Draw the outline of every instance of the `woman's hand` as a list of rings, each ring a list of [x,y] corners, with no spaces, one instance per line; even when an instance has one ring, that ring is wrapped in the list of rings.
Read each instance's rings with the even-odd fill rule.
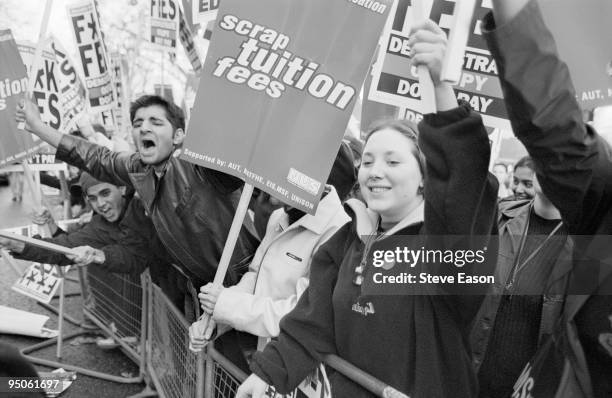
[[[425,20],[416,24],[411,30],[408,42],[412,59],[413,66],[425,65],[429,70],[434,86],[438,86],[442,83],[440,79],[443,60],[447,44],[447,38],[445,32],[441,30],[437,24],[430,20]]]
[[[412,29],[408,43],[411,49],[412,63],[415,66],[423,65],[427,67],[434,86],[436,107],[437,111],[444,111],[452,109],[459,106],[451,84],[441,81],[441,72],[447,45],[447,41],[446,34],[432,20],[426,20],[416,24]]]
[[[198,295],[200,302],[202,310],[207,314],[212,315],[217,301],[220,294],[224,288],[223,286],[217,286],[212,283],[208,283],[208,284],[200,288],[201,293]]]
[[[208,343],[211,339],[213,333],[216,327],[216,322],[210,317],[206,317],[200,319],[193,323],[189,328],[189,349],[194,352],[200,352]]]
[[[265,393],[268,387],[268,385],[260,378],[256,374],[251,374],[239,387],[236,394],[236,398],[261,398],[265,397]]]

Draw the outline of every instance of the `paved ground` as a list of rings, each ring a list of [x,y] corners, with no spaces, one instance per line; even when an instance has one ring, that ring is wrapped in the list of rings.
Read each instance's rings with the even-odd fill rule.
[[[67,363],[118,375],[122,374],[136,376],[138,372],[138,367],[119,350],[105,351],[97,347],[95,343],[87,342],[92,339],[77,338],[64,343],[61,361]],[[144,384],[121,384],[79,375],[73,385],[60,397],[71,398],[94,397],[126,397],[144,390]],[[14,292],[10,288],[18,275],[0,259],[0,304],[15,308],[49,316],[46,326],[54,329],[57,328],[57,316],[39,305],[34,300]],[[31,205],[29,199],[24,197],[24,202],[20,204],[11,201],[11,192],[8,187],[0,186],[0,229],[28,224]],[[36,338],[12,335],[0,334],[0,341],[12,344],[21,349],[43,341]],[[81,308],[82,300],[80,296],[66,298],[66,313],[82,321],[83,317]],[[55,353],[56,349],[55,345],[30,354],[38,357],[50,360],[57,360]],[[69,281],[66,286],[66,292],[76,292],[80,290],[78,284]],[[66,334],[80,329],[66,322]],[[51,368],[37,367],[41,371],[49,371]],[[27,265],[22,263],[18,265],[24,270]],[[51,304],[58,305],[58,300],[54,299]]]

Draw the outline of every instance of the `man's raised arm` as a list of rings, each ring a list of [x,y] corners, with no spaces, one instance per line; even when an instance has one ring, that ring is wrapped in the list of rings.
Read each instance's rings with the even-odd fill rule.
[[[36,135],[44,141],[57,148],[63,135],[63,134],[43,123],[40,117],[39,111],[36,105],[30,101],[23,99],[18,102],[16,114],[16,119],[18,123],[26,122],[29,128],[28,131]]]
[[[57,158],[88,172],[97,179],[121,186],[133,186],[129,176],[129,172],[135,171],[140,163],[137,154],[130,154],[126,152],[116,153],[106,148],[75,137],[66,135],[48,126],[42,122],[37,106],[30,101],[21,100],[18,105],[16,113],[16,122],[27,122],[29,132],[37,136],[57,149]]]

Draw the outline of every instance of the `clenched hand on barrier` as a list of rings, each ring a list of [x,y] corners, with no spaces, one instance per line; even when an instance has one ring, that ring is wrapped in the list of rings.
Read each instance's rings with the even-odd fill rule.
[[[189,329],[190,345],[189,347],[191,351],[197,352],[201,351],[211,339],[216,326],[216,322],[212,318],[215,306],[219,296],[224,287],[216,285],[212,283],[209,283],[200,289],[201,293],[198,294],[198,296],[204,316],[192,324]]]
[[[92,263],[103,264],[105,261],[105,256],[104,252],[98,249],[93,248],[89,246],[81,246],[72,249],[74,254],[65,255],[67,258],[74,262],[75,265],[80,266],[84,266],[88,265]]]
[[[212,339],[213,333],[216,327],[216,322],[210,317],[205,315],[197,321],[192,324],[189,328],[189,337],[190,341],[189,345],[189,349],[194,352],[200,352],[208,343]]]
[[[239,387],[236,394],[236,398],[262,398],[266,396],[265,393],[268,387],[268,384],[255,374],[251,374]]]

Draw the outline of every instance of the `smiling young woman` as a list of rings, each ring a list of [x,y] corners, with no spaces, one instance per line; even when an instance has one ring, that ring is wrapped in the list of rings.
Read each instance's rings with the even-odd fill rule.
[[[424,156],[418,147],[417,139],[416,126],[408,121],[388,120],[378,122],[372,127],[367,135],[361,164],[358,177],[362,194],[370,209],[380,215],[382,229],[388,229],[401,220],[423,203],[423,183],[425,164]]]
[[[406,121],[383,121],[373,127],[367,137],[358,179],[365,202],[349,201],[352,222],[344,226],[321,247],[312,260],[310,284],[293,311],[282,318],[279,337],[254,356],[251,368],[254,372],[239,389],[237,397],[261,397],[268,383],[274,385],[279,393],[291,391],[315,368],[325,354],[334,353],[406,395],[420,397],[475,397],[477,386],[466,341],[468,328],[482,297],[442,295],[443,285],[432,286],[425,295],[422,287],[406,285],[405,294],[395,295],[374,293],[365,286],[374,279],[375,269],[366,261],[373,244],[401,234],[403,247],[420,247],[424,235],[487,235],[492,231],[497,200],[497,182],[487,171],[490,152],[488,138],[480,117],[465,103],[458,105],[451,87],[439,81],[439,70],[445,46],[445,34],[429,20],[414,33],[415,59],[429,67],[435,87],[438,113],[425,115],[419,128]],[[330,375],[333,396],[370,397],[370,393],[338,373]]]

